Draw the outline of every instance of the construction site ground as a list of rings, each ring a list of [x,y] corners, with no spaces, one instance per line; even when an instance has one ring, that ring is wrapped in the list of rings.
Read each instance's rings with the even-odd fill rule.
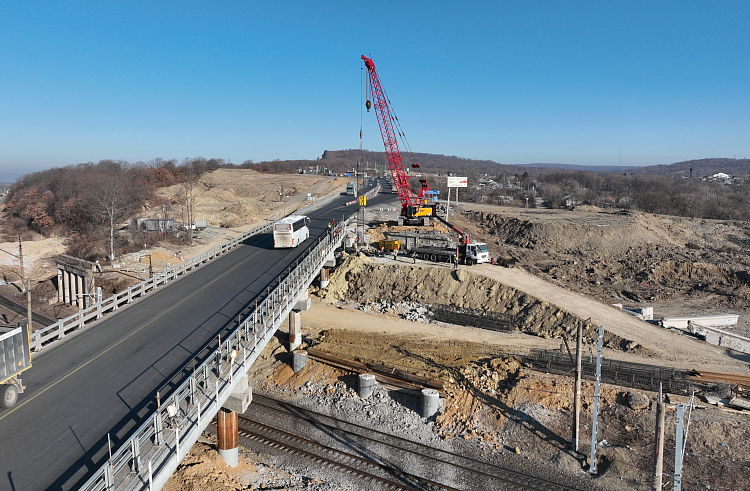
[[[698,339],[639,320],[611,306],[613,302],[632,307],[653,306],[655,317],[736,312],[741,317],[736,332],[747,334],[750,297],[747,283],[749,228],[744,222],[697,220],[580,208],[574,211],[538,210],[463,205],[450,221],[488,244],[493,255],[515,257],[519,266],[511,269],[490,265],[451,267],[402,257],[372,258],[351,254],[331,275],[331,283],[324,292],[312,287],[313,307],[302,314],[305,344],[342,357],[380,364],[444,381],[443,409],[431,426],[441,443],[507,467],[578,482],[581,489],[650,489],[654,447],[655,394],[604,383],[600,405],[598,476],[584,472],[591,439],[593,382],[584,381],[580,453],[569,452],[572,415],[572,377],[547,374],[519,364],[515,356],[533,349],[559,350],[563,335],[571,342],[576,322],[592,318],[585,332],[586,352],[594,343],[596,325],[606,327],[604,358],[670,367],[750,374],[750,355],[712,346]],[[686,449],[683,489],[747,490],[746,477],[750,472],[750,453],[746,444],[749,413],[711,406],[700,400],[693,411]],[[356,484],[342,485],[340,479],[310,473],[310,479],[294,479],[282,456],[241,449],[241,468],[229,469],[217,458],[213,436],[206,434],[175,474],[166,489],[357,489]],[[251,371],[252,385],[259,391],[303,404],[312,400],[330,409],[342,400],[361,402],[362,413],[352,410],[351,418],[363,421],[379,402],[358,400],[353,374],[313,360],[298,375],[291,372],[284,334],[278,333]],[[405,312],[430,308],[439,303],[512,314],[518,321],[518,330],[502,332],[431,322],[428,315],[408,316]],[[688,394],[670,394],[665,447],[665,483],[671,481],[675,433],[673,404],[687,401]],[[366,216],[375,241],[397,213],[373,211]],[[400,420],[412,425],[422,419],[404,403],[388,430],[404,433]],[[209,248],[221,242],[220,236],[199,246]],[[714,396],[727,397],[727,387],[717,387]],[[272,219],[274,210],[266,203],[264,213]],[[164,254],[173,258],[176,251],[165,247]],[[179,252],[187,257],[196,253],[186,249]],[[404,400],[399,394],[390,392],[394,400]]]

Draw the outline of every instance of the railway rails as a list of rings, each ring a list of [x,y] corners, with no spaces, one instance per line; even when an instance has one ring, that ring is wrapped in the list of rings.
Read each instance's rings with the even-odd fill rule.
[[[452,452],[435,448],[363,426],[343,421],[309,410],[256,395],[247,417],[240,417],[239,424],[240,435],[255,443],[281,450],[291,455],[309,459],[323,466],[340,469],[349,479],[357,478],[357,489],[446,490],[514,490],[523,491],[533,490],[556,491],[577,489],[477,460]]]
[[[699,370],[695,370],[689,373],[689,378],[697,382],[711,382],[727,384],[735,386],[739,386],[743,388],[743,390],[750,390],[750,376],[744,375],[726,373],[705,371]]]
[[[25,307],[4,296],[0,295],[0,306],[4,307],[21,316],[26,318],[27,312],[26,305]],[[32,321],[34,325],[46,327],[56,322],[36,312],[32,312]]]

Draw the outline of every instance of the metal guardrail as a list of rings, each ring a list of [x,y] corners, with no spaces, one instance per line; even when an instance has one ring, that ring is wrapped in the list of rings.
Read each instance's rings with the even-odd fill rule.
[[[289,268],[273,282],[277,287],[264,291],[265,297],[260,303],[256,300],[253,312],[231,332],[226,339],[215,339],[216,345],[198,366],[187,365],[164,386],[169,387],[184,378],[162,402],[157,393],[157,410],[134,433],[131,437],[112,453],[110,458],[80,489],[84,491],[92,491],[161,489],[216,413],[257,358],[271,337],[308,287],[335,249],[341,245],[349,218],[319,240],[316,245],[307,249],[305,257]],[[236,358],[230,356],[234,351]]]
[[[189,260],[173,266],[149,279],[144,281],[110,297],[94,304],[31,334],[31,348],[33,352],[39,352],[55,342],[74,332],[87,327],[103,317],[105,313],[113,312],[126,305],[154,291],[160,286],[198,268],[232,250],[250,237],[271,231],[273,222],[255,228],[248,232]],[[339,197],[335,195],[330,195],[295,210],[297,214],[306,213],[326,205]]]

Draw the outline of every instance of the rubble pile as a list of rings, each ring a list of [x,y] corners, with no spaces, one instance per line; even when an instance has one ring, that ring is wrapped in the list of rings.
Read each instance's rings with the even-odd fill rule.
[[[414,322],[423,322],[428,323],[433,321],[434,315],[429,306],[413,302],[389,302],[375,302],[360,304],[355,304],[356,309],[363,312],[379,314],[391,314],[399,316],[400,318]]]

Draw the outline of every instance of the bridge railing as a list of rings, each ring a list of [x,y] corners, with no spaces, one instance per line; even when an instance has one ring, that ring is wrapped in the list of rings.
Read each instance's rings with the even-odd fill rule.
[[[101,318],[105,313],[112,312],[155,290],[160,286],[198,268],[232,250],[250,237],[270,231],[272,227],[270,223],[255,228],[212,249],[188,260],[171,267],[156,275],[94,304],[51,325],[33,332],[30,337],[32,350],[38,352],[69,334],[85,327],[94,321]]]
[[[216,413],[245,375],[283,320],[291,311],[335,249],[341,245],[349,219],[345,220],[308,250],[303,258],[283,272],[262,295],[263,300],[255,300],[252,312],[224,339],[214,338],[200,355],[202,361],[196,367],[190,362],[157,393],[157,409],[135,432],[112,453],[110,459],[79,489],[86,491],[161,489]]]
[[[113,312],[126,305],[154,291],[158,288],[179,277],[200,267],[232,250],[249,238],[272,230],[272,222],[255,228],[212,249],[188,260],[177,264],[152,277],[98,302],[50,325],[32,333],[30,337],[30,343],[32,351],[39,352],[57,341],[74,332],[84,328],[102,317],[106,313]],[[295,213],[302,214],[324,206],[339,197],[335,195],[329,195],[297,209]]]

